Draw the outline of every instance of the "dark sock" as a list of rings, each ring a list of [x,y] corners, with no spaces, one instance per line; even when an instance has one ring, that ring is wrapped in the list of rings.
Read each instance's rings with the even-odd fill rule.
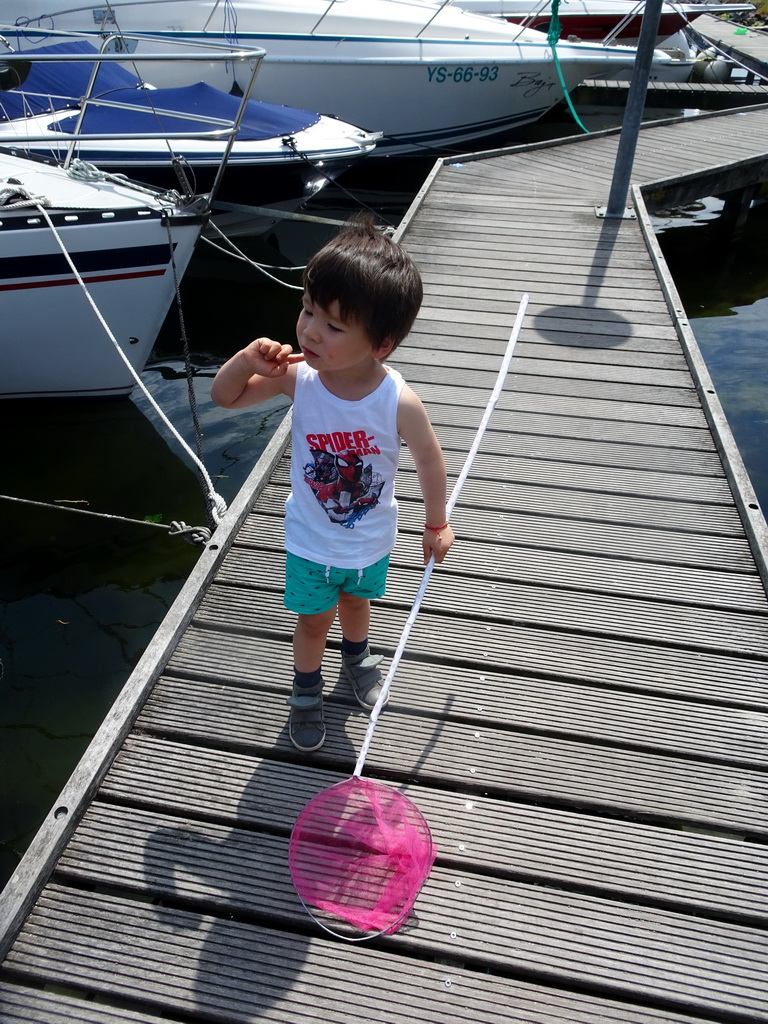
[[[357,656],[363,653],[368,646],[369,642],[368,638],[359,642],[352,642],[342,637],[342,646],[341,644],[342,653],[351,656]]]
[[[301,688],[310,688],[315,686],[320,683],[322,678],[321,673],[321,668],[310,672],[300,672],[294,669],[294,686]]]

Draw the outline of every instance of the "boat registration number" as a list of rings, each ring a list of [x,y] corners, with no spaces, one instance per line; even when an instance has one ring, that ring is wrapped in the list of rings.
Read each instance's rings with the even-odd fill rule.
[[[464,83],[475,81],[483,82],[487,81],[491,82],[497,79],[499,72],[499,67],[495,65],[489,66],[485,65],[479,68],[471,66],[460,66],[454,67],[438,66],[428,68],[428,81],[440,84],[447,82]]]

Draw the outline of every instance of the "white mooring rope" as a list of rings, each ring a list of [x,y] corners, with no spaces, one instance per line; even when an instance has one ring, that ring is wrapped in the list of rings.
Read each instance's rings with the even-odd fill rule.
[[[217,493],[205,466],[173,425],[150,393],[118,343],[112,331],[98,308],[64,244],[44,205],[45,198],[34,196],[21,186],[14,186],[14,193],[26,196],[29,204],[34,205],[44,218],[56,240],[69,266],[108,337],[131,374],[135,382],[163,422],[198,468],[206,486],[212,520],[217,526],[227,509],[226,501]],[[106,174],[93,168],[94,173],[89,180],[112,180],[119,184],[127,184],[118,177]],[[82,161],[77,161],[76,177],[90,176],[89,165]],[[183,530],[179,532],[205,528],[190,528],[180,523]]]

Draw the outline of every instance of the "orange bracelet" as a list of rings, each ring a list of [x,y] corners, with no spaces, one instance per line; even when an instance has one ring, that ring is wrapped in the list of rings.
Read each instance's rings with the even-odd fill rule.
[[[438,533],[449,525],[448,520],[440,526],[431,526],[427,524],[424,524],[424,529],[432,531]]]

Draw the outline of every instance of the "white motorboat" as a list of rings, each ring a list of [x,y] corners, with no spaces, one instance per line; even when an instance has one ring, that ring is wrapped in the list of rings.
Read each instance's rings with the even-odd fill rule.
[[[16,35],[30,45],[44,45],[48,30],[106,33],[141,33],[145,38],[127,44],[137,54],[161,49],[167,40],[218,41],[263,47],[266,53],[258,78],[258,99],[311,109],[384,134],[372,157],[417,153],[434,148],[467,148],[469,144],[539,119],[563,98],[563,89],[551,48],[542,33],[464,11],[447,0],[207,0],[111,0],[107,3],[71,3],[59,10],[41,0],[14,0]],[[623,47],[562,43],[556,48],[563,81],[569,91],[585,78],[605,77],[633,63],[636,51]],[[220,65],[204,77],[206,82],[225,91],[242,86],[237,68],[223,69]],[[185,84],[176,73],[160,66],[152,71],[155,85]],[[175,82],[162,76],[175,73]]]
[[[17,52],[30,57],[31,67],[23,83],[0,94],[0,142],[65,161],[75,134],[77,155],[103,169],[163,188],[179,187],[171,159],[182,161],[196,192],[210,191],[229,140],[215,136],[221,124],[230,125],[238,117],[241,100],[204,83],[171,89],[155,89],[119,63],[98,62],[98,51],[85,39],[70,38],[56,44]],[[293,210],[373,150],[378,136],[319,113],[248,99],[216,198],[223,202]],[[194,137],[183,138],[185,130]]]
[[[139,372],[147,360],[207,218],[205,201],[182,200],[178,193],[162,193],[108,180],[91,166],[73,165],[70,169],[0,147],[0,292],[2,296],[2,322],[0,326],[0,398],[115,396],[129,393],[135,382],[128,364]]]

